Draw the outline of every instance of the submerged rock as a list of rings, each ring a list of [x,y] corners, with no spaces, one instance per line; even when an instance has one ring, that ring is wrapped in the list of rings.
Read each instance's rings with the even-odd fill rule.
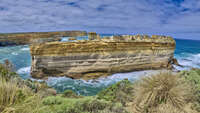
[[[56,77],[61,76],[65,76],[77,79],[94,79],[99,77],[106,76],[116,73],[128,72],[132,71],[152,69],[160,69],[164,68],[171,69],[172,67],[172,62],[174,55],[175,45],[175,41],[172,37],[159,36],[155,36],[158,38],[153,38],[148,36],[136,35],[137,36],[131,35],[123,35],[121,36],[112,36],[112,37],[100,40],[94,40],[71,42],[55,42],[31,45],[30,49],[32,57],[32,62],[31,75],[36,78],[41,78],[53,76]]]
[[[177,59],[175,58],[172,59],[172,64],[182,67],[185,67],[179,64]]]

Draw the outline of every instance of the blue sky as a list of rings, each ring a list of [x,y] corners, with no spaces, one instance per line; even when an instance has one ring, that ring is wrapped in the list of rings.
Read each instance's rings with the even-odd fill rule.
[[[200,41],[200,0],[0,0],[0,33],[9,32],[25,32],[46,31],[69,30],[81,30],[92,31],[100,33],[121,34],[150,34],[170,35],[176,38],[199,39]]]

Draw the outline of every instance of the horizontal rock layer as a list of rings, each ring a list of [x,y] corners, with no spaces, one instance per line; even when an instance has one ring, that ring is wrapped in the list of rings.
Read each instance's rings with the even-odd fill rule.
[[[35,44],[30,47],[32,58],[32,62],[31,75],[35,78],[42,78],[52,76],[58,77],[59,76],[65,76],[77,79],[92,79],[97,78],[102,76],[106,76],[115,73],[128,72],[132,71],[149,69],[153,69],[172,68],[171,63],[173,59],[175,47],[175,41],[170,37],[165,37],[159,36],[155,37],[133,36],[116,36],[112,37],[107,37],[100,40],[87,41],[67,42],[54,42],[42,44]]]
[[[84,31],[62,31],[60,32],[41,32],[25,33],[14,33],[0,34],[0,46],[18,45],[22,45],[36,43],[49,42],[56,41],[60,41],[61,39],[61,37],[69,37],[84,36],[88,34]]]

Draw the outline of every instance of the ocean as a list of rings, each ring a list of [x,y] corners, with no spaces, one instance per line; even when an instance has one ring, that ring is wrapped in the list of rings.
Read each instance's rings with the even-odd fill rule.
[[[147,76],[149,72],[157,72],[154,70],[147,70],[145,71],[141,71],[126,73],[117,73],[105,78],[98,78],[100,79],[86,81],[82,80],[74,80],[70,78],[65,77],[61,77],[57,78],[51,77],[47,80],[45,81],[49,84],[48,85],[54,88],[59,92],[69,89],[74,91],[78,94],[85,95],[94,95],[96,94],[103,89],[119,81],[127,78],[131,81],[134,81],[138,79],[143,76]],[[25,45],[21,46],[0,47],[0,62],[2,62],[6,59],[10,60],[14,65],[17,73],[24,79],[32,79],[30,75],[31,61],[31,56],[29,51],[29,47],[28,45]],[[175,56],[180,64],[184,66],[185,67],[180,67],[176,66],[174,67],[178,70],[188,70],[192,68],[200,68],[200,41],[192,40],[187,40],[175,39],[176,41],[176,47]],[[77,39],[87,39],[87,37],[80,37]],[[68,41],[67,37],[62,40],[63,41]]]

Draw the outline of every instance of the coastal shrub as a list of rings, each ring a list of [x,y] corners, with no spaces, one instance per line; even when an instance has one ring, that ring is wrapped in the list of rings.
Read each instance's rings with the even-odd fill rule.
[[[134,85],[134,104],[137,110],[145,110],[143,111],[144,113],[146,112],[148,113],[152,108],[156,108],[157,107],[161,104],[169,104],[180,110],[183,110],[184,106],[193,95],[191,89],[192,89],[190,85],[186,82],[180,76],[172,74],[171,72],[161,72],[161,73],[154,75],[146,77],[145,77],[138,82],[138,83]]]
[[[127,112],[123,107],[121,104],[114,104],[114,103],[103,100],[100,100],[93,98],[89,99],[87,99],[82,101],[78,101],[73,105],[75,106],[71,108],[73,109],[68,109],[68,112],[71,113],[75,113],[73,112],[78,113],[101,113],[106,111],[108,113],[112,112],[117,113],[127,113]]]
[[[107,101],[118,102],[122,103],[124,105],[127,103],[125,102],[131,101],[133,96],[133,85],[128,79],[124,79],[126,80],[123,80],[115,84],[114,84],[98,93],[97,96],[98,99],[103,99]]]
[[[63,93],[63,97],[74,98],[75,98],[79,97],[76,93],[71,90],[65,90]]]
[[[41,97],[45,98],[44,97],[52,96],[56,96],[57,95],[57,91],[55,89],[51,88],[45,88],[47,89],[42,89],[38,91],[38,93]]]
[[[189,71],[182,71],[178,74],[180,75],[186,79],[192,86],[194,86],[195,101],[196,101],[198,102],[194,102],[194,108],[198,111],[200,112],[200,69],[192,69]]]
[[[18,75],[14,72],[10,70],[13,70],[8,68],[11,66],[6,66],[10,64],[5,65],[7,64],[1,64],[0,62],[0,76],[6,79],[7,80],[11,79],[12,78],[17,76]]]
[[[179,74],[191,83],[193,84],[191,85],[194,85],[197,90],[200,91],[200,69],[193,69],[189,71],[181,71]]]
[[[62,99],[64,99],[58,96],[55,97],[51,96],[50,96],[48,97],[43,100],[43,104],[46,105],[55,105],[62,104]]]
[[[42,110],[44,111],[40,111],[40,113],[100,113],[104,111],[105,111],[108,113],[127,113],[123,106],[120,104],[110,102],[103,100],[96,99],[95,97],[91,97],[73,98],[67,98],[60,96],[50,96],[52,97],[48,97],[44,99],[43,100],[43,108],[46,108]],[[108,111],[110,112],[107,112]]]

